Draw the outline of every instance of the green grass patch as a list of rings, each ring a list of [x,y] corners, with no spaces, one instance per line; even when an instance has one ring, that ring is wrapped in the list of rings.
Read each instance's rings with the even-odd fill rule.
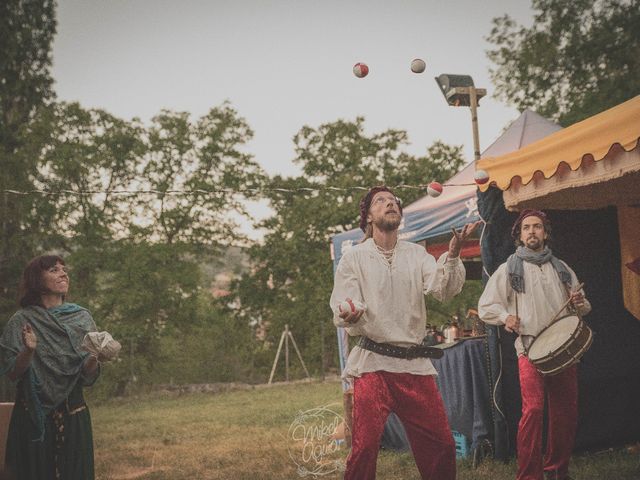
[[[154,394],[108,401],[92,406],[97,478],[101,480],[139,479],[144,480],[228,479],[239,480],[293,479],[300,478],[288,450],[288,431],[299,412],[328,405],[339,414],[343,413],[340,383],[334,381],[284,385],[216,394]],[[640,456],[620,450],[596,454],[574,455],[571,474],[579,480],[614,479],[630,480],[640,478]],[[378,460],[378,479],[420,479],[411,454],[382,451]],[[475,471],[467,460],[458,462],[458,480],[512,480],[515,476],[515,463],[487,462]],[[343,461],[348,453],[343,447],[336,455]],[[336,472],[319,478],[333,479],[343,477]]]

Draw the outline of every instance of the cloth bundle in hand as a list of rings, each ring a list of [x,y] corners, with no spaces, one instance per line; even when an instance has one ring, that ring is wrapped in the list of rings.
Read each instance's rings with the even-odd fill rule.
[[[103,362],[107,362],[113,360],[117,355],[121,349],[121,345],[118,341],[114,340],[108,332],[105,331],[101,332],[90,332],[85,335],[82,344],[82,349],[97,357],[98,361]]]

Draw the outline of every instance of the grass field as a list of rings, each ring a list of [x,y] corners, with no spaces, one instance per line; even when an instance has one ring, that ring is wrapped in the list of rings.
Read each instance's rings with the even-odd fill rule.
[[[217,394],[159,394],[112,400],[97,405],[90,402],[93,420],[97,479],[102,480],[142,479],[147,480],[225,479],[236,480],[289,479],[301,478],[297,472],[298,448],[302,442],[291,441],[290,427],[299,417],[299,412],[325,406],[342,414],[340,383],[333,381],[278,386]],[[623,480],[640,479],[640,455],[620,450],[606,453],[574,456],[571,474],[578,480]],[[378,479],[420,479],[411,455],[382,451],[378,461]],[[515,478],[515,465],[496,462],[486,463],[474,471],[467,461],[458,461],[458,479],[503,480]],[[325,457],[329,461],[345,459],[348,451],[343,448]],[[317,477],[329,479],[342,478],[338,472]]]

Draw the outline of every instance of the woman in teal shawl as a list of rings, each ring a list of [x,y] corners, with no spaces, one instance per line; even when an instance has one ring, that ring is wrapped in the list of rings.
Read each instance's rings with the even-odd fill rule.
[[[27,266],[23,273],[20,286],[20,310],[14,314],[7,324],[0,339],[0,374],[7,374],[11,380],[16,381],[16,398],[8,433],[5,462],[9,473],[21,480],[94,480],[93,442],[90,415],[83,397],[83,387],[92,385],[101,371],[96,357],[80,349],[85,333],[97,330],[91,315],[85,308],[64,301],[69,287],[69,280],[63,258],[53,255],[35,257]]]

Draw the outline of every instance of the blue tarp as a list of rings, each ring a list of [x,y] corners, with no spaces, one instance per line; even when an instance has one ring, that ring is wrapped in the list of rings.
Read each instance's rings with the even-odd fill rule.
[[[491,416],[490,393],[490,385],[486,362],[485,343],[483,339],[465,340],[452,347],[445,350],[445,354],[440,360],[431,360],[438,373],[437,380],[439,390],[442,396],[451,429],[465,436],[471,443],[471,451],[475,450],[483,440],[492,438],[493,425]],[[397,450],[409,450],[409,445],[405,430],[399,418],[395,415],[390,415],[384,429],[382,447]]]

